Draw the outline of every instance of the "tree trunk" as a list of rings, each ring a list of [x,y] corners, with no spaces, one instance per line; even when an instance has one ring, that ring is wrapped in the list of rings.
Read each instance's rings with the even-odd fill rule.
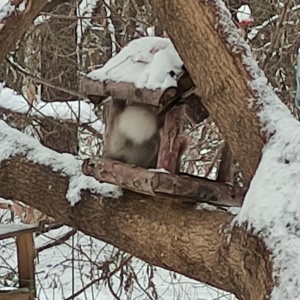
[[[167,198],[161,197],[149,197],[132,192],[124,191],[124,196],[119,199],[105,198],[84,192],[82,200],[72,208],[65,196],[68,189],[68,178],[50,171],[45,167],[34,164],[21,157],[14,157],[9,160],[2,161],[0,165],[0,197],[11,199],[21,199],[27,204],[47,213],[56,219],[85,233],[115,246],[149,263],[180,273],[189,277],[235,294],[241,300],[263,300],[270,293],[272,282],[271,271],[271,264],[268,252],[261,241],[243,228],[235,227],[228,233],[232,215],[223,211],[195,210],[193,206],[178,204]]]
[[[258,119],[257,112],[258,107],[254,105],[250,109],[248,100],[253,98],[254,92],[250,88],[247,81],[251,79],[251,75],[242,64],[242,56],[244,52],[242,46],[234,53],[228,49],[229,42],[221,25],[216,29],[218,15],[223,14],[217,6],[217,1],[191,0],[187,6],[186,0],[150,0],[158,17],[163,24],[177,49],[197,87],[197,93],[201,98],[204,105],[220,129],[225,139],[229,144],[235,158],[239,163],[246,181],[250,181],[254,174],[260,160],[264,139],[261,132],[261,126]],[[224,25],[230,26],[235,30],[233,23]]]

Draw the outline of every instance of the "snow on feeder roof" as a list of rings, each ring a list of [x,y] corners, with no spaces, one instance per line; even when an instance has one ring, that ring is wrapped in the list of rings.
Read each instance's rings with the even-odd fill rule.
[[[183,63],[170,39],[162,37],[144,37],[133,40],[126,46],[115,56],[108,60],[104,66],[87,74],[87,75],[81,82],[81,92],[87,96],[96,106],[110,96],[115,99],[146,103],[158,106],[165,103],[177,94],[178,90],[184,91],[189,89],[194,85],[190,77],[183,67]],[[208,114],[199,101],[201,101],[195,94],[191,94],[186,100],[187,106],[187,114],[197,123],[201,121]]]
[[[155,37],[144,37],[132,41],[115,56],[110,59],[102,68],[93,71],[88,74],[87,77],[94,80],[104,81],[125,82],[133,83],[135,87],[140,89],[145,88],[154,90],[157,89],[165,89],[171,86],[177,86],[176,75],[182,72],[183,63],[169,38]]]

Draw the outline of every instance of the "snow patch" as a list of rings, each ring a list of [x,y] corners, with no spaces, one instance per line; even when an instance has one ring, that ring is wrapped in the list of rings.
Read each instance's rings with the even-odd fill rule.
[[[89,123],[93,128],[99,132],[103,133],[104,129],[104,126],[101,120],[97,117],[93,111],[92,107],[89,103],[82,101],[73,101],[71,102],[59,102],[39,103],[36,108],[32,113],[39,116],[43,116],[54,117],[55,119],[72,120],[78,120],[81,124],[85,123]]]
[[[127,82],[134,83],[137,88],[158,89],[165,89],[171,86],[177,86],[176,75],[178,75],[182,70],[183,63],[169,38],[155,37],[143,37],[132,41],[115,56],[110,59],[102,68],[90,72],[87,76],[92,79],[103,81],[108,80],[118,82]]]
[[[5,18],[9,16],[14,11],[15,7],[16,6],[12,4],[10,0],[0,0],[0,22]]]
[[[43,117],[52,117],[59,120],[68,120],[79,121],[82,125],[87,123],[97,131],[103,134],[104,130],[104,125],[101,120],[97,117],[93,111],[92,105],[84,101],[60,102],[41,102],[36,105],[32,109],[24,97],[18,94],[10,88],[6,88],[0,87],[0,107],[10,110],[14,112],[24,113],[28,113],[30,109],[30,111],[30,115],[34,116]]]
[[[2,204],[12,206],[13,205],[13,201],[12,200],[8,200],[6,199],[0,198],[0,206],[1,204],[4,205]]]
[[[31,229],[36,227],[35,225],[25,224],[0,224],[0,236],[3,235],[9,234],[15,232],[17,232],[22,230]]]
[[[77,25],[77,44],[80,44],[82,41],[82,37],[83,37],[86,30],[90,27],[92,27],[91,20],[92,15],[94,10],[96,7],[99,0],[82,0],[78,6],[76,13],[78,18]]]
[[[0,83],[0,107],[16,112],[23,113],[27,113],[29,109],[29,106],[25,98],[20,95],[19,96],[16,92],[9,88],[4,88],[2,83],[1,85]]]
[[[240,25],[250,26],[253,22],[253,20],[251,10],[249,6],[245,4],[246,5],[242,5],[237,11],[237,18]]]
[[[37,140],[9,127],[4,121],[0,121],[0,141],[1,145],[0,152],[0,162],[13,156],[20,155],[24,156],[30,161],[34,163],[50,167],[52,171],[59,173],[62,175],[69,177],[69,188],[66,197],[70,201],[71,205],[75,205],[80,199],[81,190],[90,190],[91,192],[100,194],[106,197],[118,197],[122,195],[122,190],[118,187],[110,184],[98,182],[95,178],[84,175],[81,170],[82,161],[76,159],[73,155],[67,154],[60,154],[41,145]]]

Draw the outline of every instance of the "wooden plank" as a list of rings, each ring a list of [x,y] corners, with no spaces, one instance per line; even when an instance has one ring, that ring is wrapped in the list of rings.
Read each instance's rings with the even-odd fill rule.
[[[32,294],[30,293],[29,292],[27,288],[23,289],[18,289],[6,291],[1,291],[0,289],[0,300],[31,300],[32,298]]]
[[[158,157],[157,167],[158,169],[162,168],[174,174],[179,172],[180,162],[180,157],[179,157],[182,138],[182,133],[185,113],[185,109],[184,105],[180,105],[172,108],[166,115],[163,130]]]
[[[25,233],[31,233],[40,231],[40,227],[35,225],[23,224],[0,224],[0,240],[3,239],[14,237],[21,235]]]
[[[105,131],[104,135],[103,156],[107,155],[106,154],[106,152],[109,147],[110,140],[110,134],[114,125],[115,125],[115,121],[117,117],[125,107],[126,103],[124,100],[114,99],[113,98],[110,102],[105,105],[104,115]]]
[[[31,300],[32,298],[30,294],[20,293],[6,293],[4,294],[0,293],[0,300]]]
[[[105,182],[117,185],[122,188],[127,189],[139,193],[152,196],[158,196],[163,193],[164,197],[168,195],[175,201],[199,203],[206,202],[214,205],[227,206],[232,206],[241,207],[247,189],[234,186],[190,175],[179,175],[162,173],[145,169],[113,160],[94,157],[85,161],[82,167],[83,173],[94,177],[101,182]]]
[[[16,242],[17,246],[18,266],[19,278],[19,287],[22,288],[27,287],[31,293],[33,298],[35,295],[35,275],[34,260],[35,256],[34,243],[32,233],[26,233],[21,235],[17,236]]]
[[[105,98],[111,95],[115,99],[125,100],[129,100],[135,102],[148,103],[146,104],[158,105],[160,98],[164,91],[160,89],[153,90],[147,89],[137,89],[133,83],[123,82],[115,82],[111,81],[105,82],[96,81],[86,77],[81,81],[81,92],[85,94],[89,97],[90,96],[100,96]]]

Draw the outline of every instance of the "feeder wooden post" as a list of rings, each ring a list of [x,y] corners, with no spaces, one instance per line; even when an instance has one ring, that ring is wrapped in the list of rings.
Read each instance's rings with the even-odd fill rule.
[[[107,104],[105,104],[104,110],[104,114],[105,130],[104,137],[103,154],[105,154],[106,148],[110,140],[109,139],[110,134],[114,125],[114,121],[117,116],[124,108],[126,104],[125,100],[113,99]]]
[[[0,240],[9,238],[16,237],[17,254],[18,262],[19,284],[19,288],[7,291],[2,291],[0,286],[0,300],[31,300],[36,297],[35,282],[35,267],[34,263],[35,253],[33,234],[35,232],[40,231],[40,226],[20,224],[22,225],[12,224],[0,224]]]
[[[35,277],[34,262],[35,254],[33,237],[32,233],[25,233],[16,237],[17,252],[18,260],[19,283],[19,287],[22,288],[27,287],[30,292],[33,300],[35,296]]]
[[[175,174],[178,170],[179,153],[182,141],[183,123],[185,112],[185,105],[179,105],[181,106],[176,106],[171,109],[166,115],[163,130],[158,157],[157,168],[161,168],[165,169],[171,173]]]

